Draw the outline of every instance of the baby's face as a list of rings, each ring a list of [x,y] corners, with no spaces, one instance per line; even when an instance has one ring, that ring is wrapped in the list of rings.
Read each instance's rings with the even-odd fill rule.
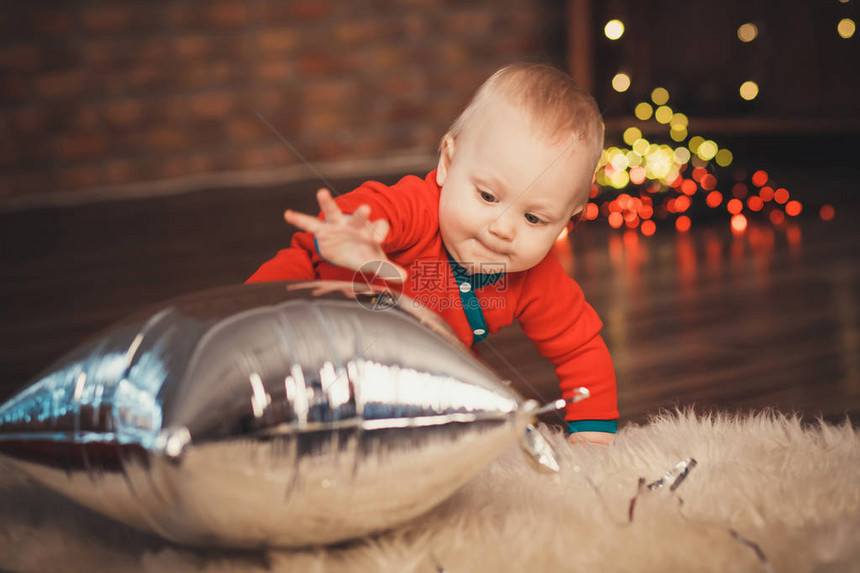
[[[592,175],[592,169],[583,146],[571,136],[552,144],[536,130],[530,128],[527,115],[505,102],[494,102],[480,112],[456,139],[444,143],[436,178],[442,189],[439,210],[440,229],[444,245],[453,258],[470,272],[514,272],[528,269],[538,264],[550,250],[561,231],[575,213],[577,192],[583,193]]]

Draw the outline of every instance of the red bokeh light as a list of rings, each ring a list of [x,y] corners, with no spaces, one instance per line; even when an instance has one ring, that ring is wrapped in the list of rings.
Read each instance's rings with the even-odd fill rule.
[[[611,212],[608,218],[608,222],[611,227],[617,229],[622,226],[624,221],[623,217],[620,212]]]
[[[819,213],[822,220],[826,221],[830,221],[834,218],[835,214],[835,209],[830,205],[823,205],[820,209]]]
[[[747,206],[750,210],[755,211],[759,211],[763,208],[764,204],[763,200],[758,196],[755,195],[748,198],[747,202]]]
[[[740,183],[736,183],[732,189],[732,193],[735,198],[741,199],[745,198],[748,194],[748,188],[746,184]]]
[[[706,174],[702,179],[700,183],[703,189],[708,191],[712,190],[716,187],[717,181],[716,177],[711,174]]]
[[[677,230],[680,232],[686,232],[690,230],[691,224],[691,220],[686,216],[680,216],[676,221],[675,225]]]
[[[774,193],[774,200],[780,204],[784,204],[788,201],[789,197],[789,192],[784,188],[778,188]]]
[[[681,190],[684,194],[689,196],[695,194],[697,190],[697,184],[692,180],[685,180],[681,185]]]
[[[655,233],[656,229],[656,225],[652,220],[647,220],[642,222],[640,229],[643,235],[647,236],[651,236]]]
[[[685,211],[691,206],[691,201],[689,197],[685,195],[677,197],[674,203],[674,207],[675,211],[680,213]]]
[[[769,218],[772,224],[776,225],[780,225],[785,221],[785,216],[783,212],[779,210],[774,210],[769,213]]]
[[[629,177],[631,182],[638,185],[642,184],[646,178],[646,173],[645,169],[641,166],[636,166],[631,168],[629,172]]]
[[[751,179],[752,182],[755,186],[760,187],[764,186],[768,180],[768,175],[766,171],[762,170],[757,170],[753,175]]]
[[[711,191],[706,198],[706,203],[709,207],[714,208],[718,207],[722,202],[723,198],[722,194],[718,191]]]
[[[702,181],[703,177],[707,175],[707,170],[703,167],[695,167],[692,172],[692,177],[695,181],[700,182]]]
[[[727,211],[733,215],[739,214],[743,208],[743,203],[739,199],[735,198],[730,200],[727,204]]]
[[[802,206],[800,202],[795,200],[792,200],[786,204],[785,210],[787,215],[792,216],[798,216],[802,211]]]
[[[733,231],[740,233],[746,230],[748,223],[747,219],[744,215],[740,214],[735,214],[731,219],[731,226]]]
[[[774,191],[772,187],[768,186],[765,186],[760,189],[759,194],[760,198],[765,202],[773,200],[774,196]]]
[[[599,214],[599,209],[597,205],[593,203],[588,203],[586,210],[586,220],[594,220],[598,218]]]

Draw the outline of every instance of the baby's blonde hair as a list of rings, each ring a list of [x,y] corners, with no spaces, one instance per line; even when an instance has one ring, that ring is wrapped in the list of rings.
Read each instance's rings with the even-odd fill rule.
[[[604,127],[600,111],[591,95],[576,84],[570,76],[549,65],[534,63],[516,63],[504,67],[496,72],[481,85],[466,108],[452,124],[442,140],[448,137],[457,138],[468,126],[476,112],[491,102],[501,100],[525,110],[535,127],[554,143],[572,134],[583,144],[593,171],[596,167],[603,149]],[[584,207],[588,197],[586,193],[580,207]]]

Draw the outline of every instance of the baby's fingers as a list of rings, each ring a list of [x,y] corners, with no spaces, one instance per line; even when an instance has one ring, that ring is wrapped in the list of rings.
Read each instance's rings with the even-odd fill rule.
[[[284,218],[286,222],[307,232],[315,233],[322,228],[324,222],[319,220],[318,218],[290,210],[286,210],[284,213]]]
[[[328,189],[322,188],[317,191],[317,199],[321,209],[324,214],[327,221],[334,222],[338,221],[342,216],[342,212],[333,199]]]

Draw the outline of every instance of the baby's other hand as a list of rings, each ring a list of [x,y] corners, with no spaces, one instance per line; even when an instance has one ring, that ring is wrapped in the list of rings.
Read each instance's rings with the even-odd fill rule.
[[[596,432],[584,431],[570,434],[567,439],[572,445],[581,446],[597,445],[602,447],[611,446],[614,442],[615,438],[615,434],[604,432]]]
[[[351,216],[341,211],[328,190],[323,188],[317,191],[317,199],[325,218],[324,220],[287,209],[284,214],[285,221],[303,230],[314,234],[320,255],[330,263],[357,271],[369,262],[382,261],[392,265],[400,274],[400,281],[406,280],[406,270],[390,261],[381,246],[389,231],[389,225],[385,218],[370,222],[371,208],[367,204],[360,205]],[[398,279],[386,276],[390,280]]]

